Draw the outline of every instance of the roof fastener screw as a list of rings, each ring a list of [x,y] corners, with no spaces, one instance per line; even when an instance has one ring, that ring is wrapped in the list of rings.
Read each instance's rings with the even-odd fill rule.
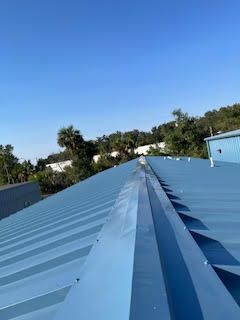
[[[209,263],[206,259],[204,262],[205,265],[208,265]]]
[[[75,282],[77,283],[81,280],[79,278],[76,278]]]

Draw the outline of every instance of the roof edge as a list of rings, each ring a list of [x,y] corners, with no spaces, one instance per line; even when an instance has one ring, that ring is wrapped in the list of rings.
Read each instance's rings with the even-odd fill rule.
[[[240,136],[240,129],[236,129],[238,130],[235,130],[227,132],[212,136],[205,138],[204,141],[216,140],[221,139],[233,137],[238,136]]]

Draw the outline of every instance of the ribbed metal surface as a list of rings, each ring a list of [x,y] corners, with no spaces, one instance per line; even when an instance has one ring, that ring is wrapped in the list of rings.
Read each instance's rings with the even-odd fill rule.
[[[3,219],[11,214],[23,209],[37,202],[41,199],[39,187],[38,183],[33,182],[31,183],[24,183],[12,185],[2,186],[0,188],[0,219]]]
[[[178,161],[174,160],[170,160],[157,157],[151,157],[147,159],[157,175],[159,180],[177,212],[204,255],[210,266],[212,266],[219,278],[237,303],[240,304],[240,172],[238,164],[222,163],[213,168],[210,167],[209,161],[205,160],[193,159],[189,162],[185,159]],[[207,290],[212,290],[210,285]],[[232,318],[229,312],[228,317]],[[224,302],[225,307],[228,302]]]
[[[240,136],[236,136],[234,137],[224,138],[212,140],[207,141],[208,145],[208,149],[211,157],[216,161],[223,161],[240,163]]]
[[[139,161],[135,160],[92,177],[50,198],[5,219],[0,222],[0,319],[35,320],[77,320],[81,319],[94,320],[159,320],[173,319],[182,320],[190,319],[203,320],[236,320],[240,319],[240,184],[240,172],[237,164],[221,163],[212,168],[207,160],[192,159],[172,160],[156,157],[148,157]]]
[[[107,319],[116,320],[174,319],[183,320],[189,319],[204,320],[238,320],[240,316],[240,310],[229,289],[225,287],[226,283],[216,271],[216,266],[209,257],[194,235],[197,230],[192,230],[182,218],[183,213],[179,213],[179,206],[186,208],[185,201],[187,197],[177,204],[174,200],[181,198],[176,195],[179,187],[185,187],[178,192],[185,195],[195,190],[198,205],[208,204],[208,197],[201,198],[202,192],[207,190],[203,183],[203,173],[210,175],[214,172],[207,161],[185,161],[166,160],[159,158],[147,158],[151,167],[144,161],[140,162],[128,182],[121,191],[121,195],[116,204],[115,209],[110,216],[90,253],[82,270],[79,274],[79,281],[70,291],[62,306],[58,311],[54,320],[64,320],[68,317],[72,320],[84,319],[93,320],[103,320]],[[219,184],[219,171],[213,175],[213,186]],[[192,184],[191,176],[195,174],[200,182],[200,187],[196,182]],[[225,253],[220,253],[222,261],[225,257]],[[163,189],[163,185],[168,194]]]
[[[136,161],[133,161],[96,175],[68,189],[0,221],[0,319],[34,320],[39,319],[49,320],[53,318],[58,307],[64,300],[66,295],[76,279],[81,267],[114,204],[122,187],[135,166]]]

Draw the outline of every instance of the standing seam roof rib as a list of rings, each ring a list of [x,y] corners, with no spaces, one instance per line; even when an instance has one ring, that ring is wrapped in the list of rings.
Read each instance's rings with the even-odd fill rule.
[[[179,161],[165,159],[160,157],[149,157],[148,161],[153,169],[176,211],[197,244],[206,258],[207,264],[211,266],[228,291],[237,303],[240,304],[240,283],[239,279],[240,251],[240,239],[239,235],[240,221],[239,208],[240,210],[240,191],[239,186],[240,176],[240,172],[237,164],[225,163],[219,163],[212,169],[208,160],[193,159],[189,162],[186,158]],[[207,286],[205,290],[211,290],[212,288]],[[230,313],[225,317],[232,317]],[[224,300],[223,305],[227,304]]]

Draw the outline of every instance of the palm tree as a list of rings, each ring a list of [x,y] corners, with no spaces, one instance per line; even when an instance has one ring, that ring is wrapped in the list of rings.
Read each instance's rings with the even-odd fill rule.
[[[21,174],[24,180],[24,181],[28,181],[29,176],[33,174],[34,172],[34,167],[30,161],[31,160],[26,161],[26,159],[22,164],[21,166],[22,168]]]
[[[82,145],[84,141],[84,140],[79,130],[77,130],[72,126],[74,125],[69,125],[71,126],[61,128],[58,133],[58,140],[57,140],[60,147],[64,147],[68,150],[73,154],[77,152]]]

